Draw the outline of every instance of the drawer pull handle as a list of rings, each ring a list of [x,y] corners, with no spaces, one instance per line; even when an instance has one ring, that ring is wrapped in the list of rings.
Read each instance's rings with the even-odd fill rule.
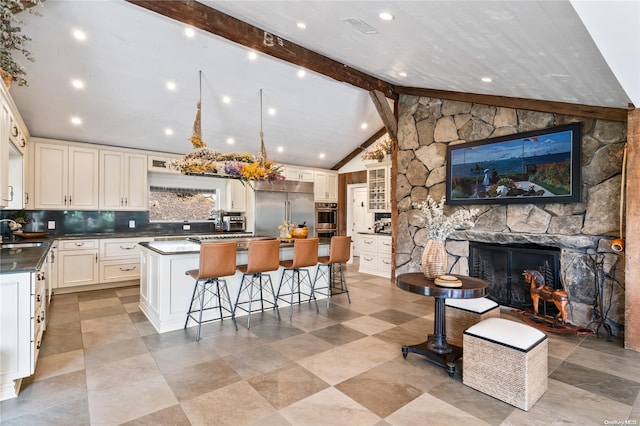
[[[383,245],[388,246],[390,246],[392,244],[384,242],[383,241]]]
[[[383,259],[383,263],[388,265],[392,263],[389,261],[384,261]]]
[[[120,248],[124,250],[131,250],[135,248],[136,247],[135,245],[130,247],[122,246],[121,244]]]
[[[38,351],[41,347],[41,341],[38,341],[36,344],[36,348]]]
[[[364,240],[365,244],[373,244],[373,241],[371,240]]]
[[[74,244],[79,247],[84,246],[85,243],[83,242],[77,243],[79,242],[75,242]]]
[[[11,133],[13,137],[17,137],[19,133],[17,126],[14,125],[12,128],[12,133]]]
[[[36,297],[36,301],[39,302],[41,301],[41,296],[39,293]]]
[[[26,140],[23,138],[21,138],[20,141],[20,147],[24,148],[25,146],[26,148]]]
[[[369,261],[373,261],[373,258],[368,258],[365,256],[364,258],[365,260],[371,262]]]
[[[119,269],[124,272],[127,271],[131,271],[136,269],[136,266],[132,266],[134,267],[126,268],[120,267]]]

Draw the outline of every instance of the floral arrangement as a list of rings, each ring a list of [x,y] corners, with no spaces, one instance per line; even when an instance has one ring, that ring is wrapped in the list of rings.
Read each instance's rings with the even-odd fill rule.
[[[276,163],[271,161],[264,161],[259,157],[251,155],[247,153],[235,153],[223,154],[214,149],[204,147],[185,155],[180,160],[173,160],[169,163],[169,167],[179,171],[184,174],[207,174],[225,177],[236,178],[247,181],[260,180],[266,180],[268,181],[284,179],[280,166]]]
[[[0,39],[2,48],[0,51],[0,68],[3,78],[8,78],[8,81],[14,80],[19,86],[27,86],[26,73],[25,68],[17,63],[11,52],[18,52],[27,60],[33,62],[34,59],[26,48],[26,46],[32,39],[26,35],[21,33],[23,22],[15,15],[28,7],[23,3],[31,3],[31,5],[37,5],[41,4],[41,0],[3,0],[0,9]],[[28,8],[29,13],[39,14]]]
[[[466,209],[458,209],[452,214],[448,216],[444,214],[445,197],[443,196],[438,204],[429,194],[426,201],[413,206],[422,210],[425,216],[426,223],[428,227],[428,238],[434,240],[445,240],[455,229],[468,229],[474,226],[473,219],[478,215],[479,209],[464,210]]]
[[[392,145],[392,141],[389,139],[385,139],[385,140],[377,142],[372,149],[364,153],[361,158],[364,160],[374,160],[381,161],[385,159],[386,155],[391,153]]]

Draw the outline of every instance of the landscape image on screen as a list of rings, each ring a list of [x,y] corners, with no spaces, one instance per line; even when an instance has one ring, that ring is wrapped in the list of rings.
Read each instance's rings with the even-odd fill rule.
[[[572,147],[573,132],[569,130],[539,136],[522,138],[468,147],[453,148],[451,152],[450,179],[451,200],[467,199],[525,197],[531,196],[540,197],[551,197],[571,195]]]

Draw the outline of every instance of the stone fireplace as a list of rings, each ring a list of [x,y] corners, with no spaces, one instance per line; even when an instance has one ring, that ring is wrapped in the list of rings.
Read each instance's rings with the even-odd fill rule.
[[[538,270],[544,278],[544,284],[554,289],[562,289],[559,272],[560,250],[554,247],[509,245],[469,242],[469,275],[483,279],[489,283],[489,298],[495,301],[502,306],[507,306],[522,310],[533,307],[530,291],[530,284],[525,281],[523,274],[523,270]],[[552,303],[550,306],[544,306],[547,311],[540,311],[551,315],[557,314],[557,310]]]
[[[603,268],[607,278],[602,299],[608,305],[608,322],[616,335],[624,328],[624,256],[611,250],[611,241],[618,237],[622,157],[626,136],[626,123],[478,104],[407,95],[401,95],[399,103],[396,199],[398,208],[398,230],[396,244],[396,274],[420,271],[420,260],[427,233],[422,212],[414,205],[426,199],[428,194],[438,201],[444,194],[446,173],[445,160],[447,146],[526,131],[542,129],[572,122],[582,122],[581,167],[581,201],[577,203],[506,204],[452,207],[447,208],[478,208],[479,212],[473,229],[451,233],[446,245],[449,256],[448,266],[451,273],[470,274],[470,243],[532,247],[537,246],[554,248],[558,254],[558,284],[569,294],[568,322],[584,328],[591,320],[595,295],[595,276],[590,255],[594,252],[604,259]]]

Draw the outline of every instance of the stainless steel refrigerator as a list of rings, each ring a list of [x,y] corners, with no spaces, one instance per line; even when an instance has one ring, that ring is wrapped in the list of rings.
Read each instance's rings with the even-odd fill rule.
[[[285,181],[266,182],[258,181],[254,183],[255,205],[255,222],[254,230],[256,236],[280,236],[278,227],[285,220],[289,223],[300,225],[304,223],[309,229],[309,237],[316,237],[315,222],[315,209],[313,187],[313,182]]]

